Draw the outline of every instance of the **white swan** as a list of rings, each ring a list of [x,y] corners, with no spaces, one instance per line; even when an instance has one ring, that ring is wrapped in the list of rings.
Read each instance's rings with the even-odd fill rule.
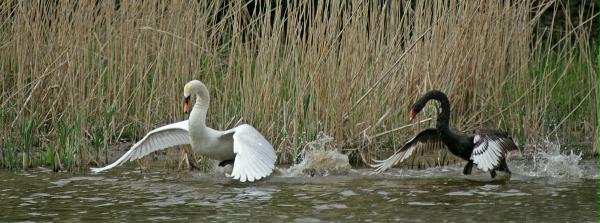
[[[101,168],[91,168],[92,172],[96,173],[110,169],[123,163],[141,158],[155,151],[182,144],[190,144],[194,150],[212,159],[221,160],[220,166],[233,163],[233,169],[230,177],[242,182],[258,180],[271,174],[276,160],[276,154],[271,144],[254,128],[247,124],[241,125],[226,131],[220,131],[209,128],[204,124],[210,100],[207,88],[201,81],[193,80],[185,84],[184,91],[185,104],[184,109],[185,113],[189,112],[191,96],[196,96],[196,102],[188,120],[171,124],[152,130],[141,140],[134,144],[130,150],[113,163]]]

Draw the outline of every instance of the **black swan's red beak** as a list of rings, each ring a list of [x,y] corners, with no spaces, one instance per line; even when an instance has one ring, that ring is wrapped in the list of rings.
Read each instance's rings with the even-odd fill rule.
[[[416,114],[413,109],[412,111],[411,109],[410,116],[410,122],[413,122],[414,118]]]

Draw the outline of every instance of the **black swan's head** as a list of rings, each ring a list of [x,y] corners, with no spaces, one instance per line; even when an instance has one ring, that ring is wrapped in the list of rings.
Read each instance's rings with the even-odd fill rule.
[[[411,109],[410,113],[410,117],[409,117],[411,122],[412,122],[417,114],[422,110],[426,103],[426,102],[427,101],[423,102],[420,100],[413,105],[412,111]]]
[[[431,90],[418,99],[414,104],[412,109],[410,113],[410,121],[412,122],[415,117],[425,106],[429,100],[434,99],[439,100],[443,100],[447,101],[447,96],[442,92],[438,90]]]

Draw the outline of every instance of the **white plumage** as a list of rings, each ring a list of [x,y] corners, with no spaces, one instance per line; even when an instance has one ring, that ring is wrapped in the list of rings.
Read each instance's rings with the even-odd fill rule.
[[[502,144],[502,138],[483,137],[477,134],[474,138],[475,147],[471,155],[471,160],[473,160],[473,163],[476,164],[478,168],[484,171],[487,171],[495,169],[498,166],[504,155]]]
[[[234,140],[233,150],[236,155],[235,158],[235,163],[231,175],[234,179],[238,179],[242,182],[248,181],[252,182],[270,175],[274,167],[274,163],[276,160],[276,156],[271,145],[258,131],[251,126],[246,124],[247,125],[242,125],[232,129],[235,133],[233,135],[233,142]]]
[[[395,154],[384,160],[372,160],[376,163],[369,166],[376,168],[374,172],[381,173],[399,163],[404,161],[406,159],[412,155],[416,147],[417,146],[411,146],[409,147],[408,147],[404,150],[397,151]]]
[[[186,100],[186,111],[191,96],[196,95],[196,102],[188,120],[167,125],[151,131],[143,138],[131,147],[129,151],[113,163],[104,167],[90,169],[95,173],[107,170],[126,162],[141,158],[155,151],[178,145],[190,144],[194,150],[213,159],[224,161],[234,161],[231,177],[242,182],[248,181],[252,182],[264,178],[272,173],[276,159],[276,155],[272,145],[253,127],[246,124],[224,131],[215,130],[204,125],[210,99],[208,91],[202,82],[194,80],[189,82],[184,89],[184,96]]]
[[[186,120],[161,127],[153,130],[146,134],[143,139],[134,144],[128,152],[127,152],[116,161],[111,164],[101,168],[91,168],[92,172],[96,173],[104,171],[123,164],[129,161],[133,161],[141,158],[155,151],[178,145],[189,144],[190,142],[188,130],[188,121]]]

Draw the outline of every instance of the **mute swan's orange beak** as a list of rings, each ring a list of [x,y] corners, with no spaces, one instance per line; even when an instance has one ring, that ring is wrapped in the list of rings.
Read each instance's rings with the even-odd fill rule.
[[[186,97],[184,103],[184,113],[187,114],[189,113],[190,108],[189,97]]]
[[[416,114],[415,114],[414,110],[411,110],[410,115],[410,122],[413,122],[414,118]]]

